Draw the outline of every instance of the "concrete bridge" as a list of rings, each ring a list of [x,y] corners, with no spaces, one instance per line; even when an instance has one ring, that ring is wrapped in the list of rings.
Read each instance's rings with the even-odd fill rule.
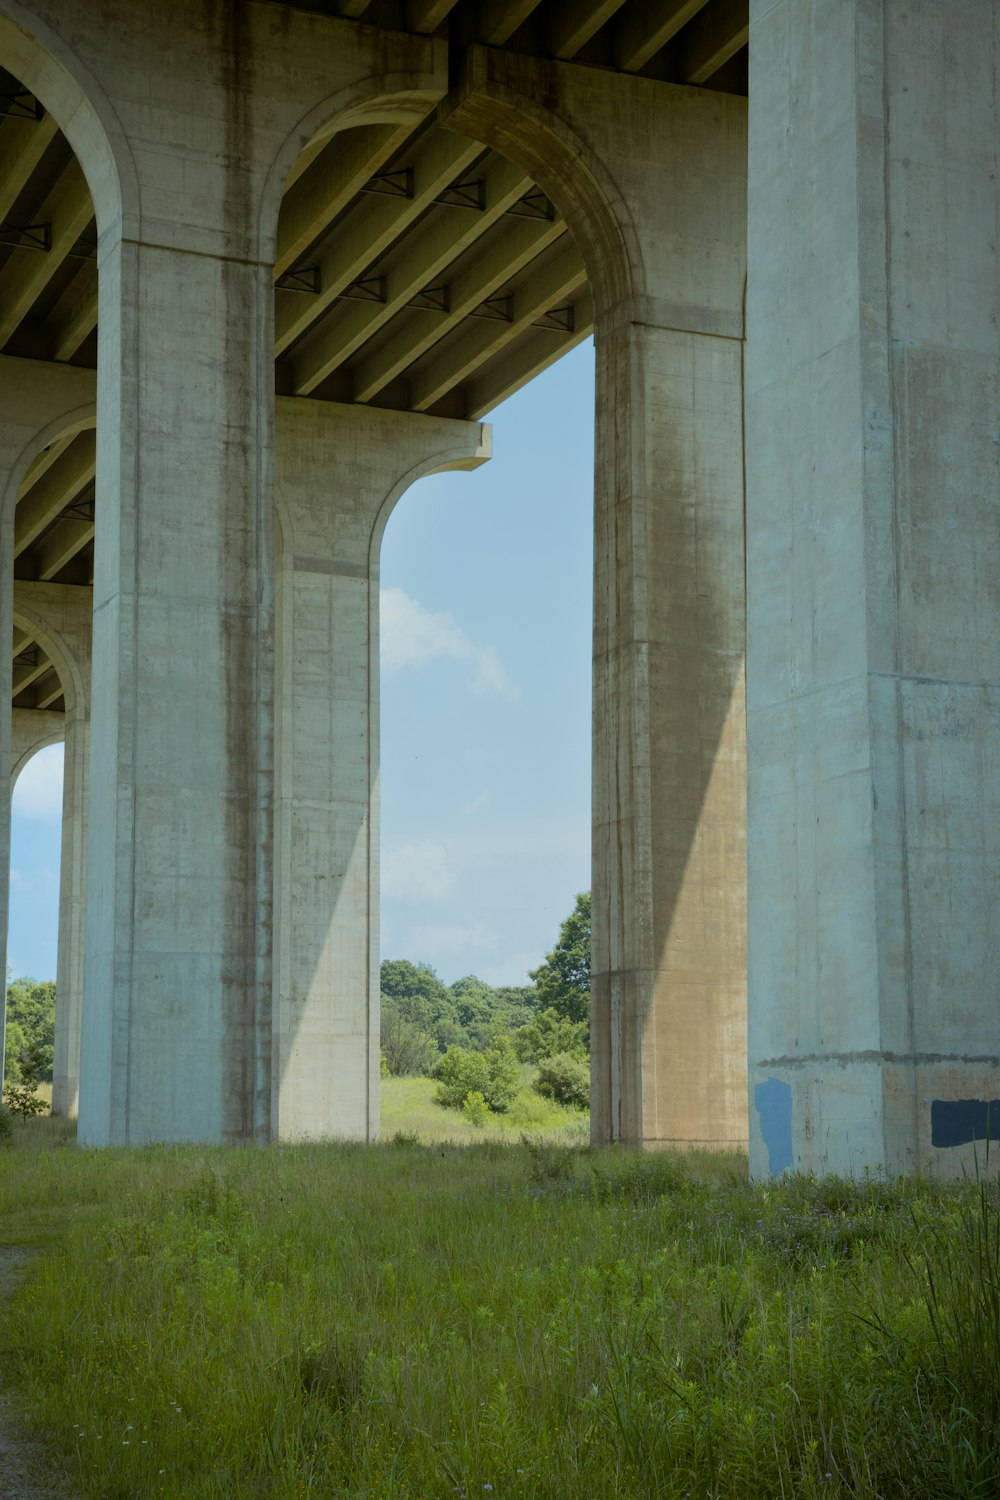
[[[593,331],[597,351],[593,803],[593,1130],[596,1141],[750,1147],[753,1171],[959,1171],[1000,1113],[1000,197],[1000,13],[990,0],[409,0],[0,0],[0,351],[1,613],[13,644],[0,727],[14,771],[38,744],[66,738],[55,1100],[89,1143],[374,1136],[378,1123],[378,558],[387,513],[415,477],[488,458],[484,413]]]

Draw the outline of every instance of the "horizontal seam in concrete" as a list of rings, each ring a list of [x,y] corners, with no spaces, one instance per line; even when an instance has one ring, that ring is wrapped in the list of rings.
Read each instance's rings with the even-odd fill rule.
[[[295,556],[293,560],[293,567],[296,572],[308,572],[327,575],[342,575],[365,579],[369,577],[369,566],[365,563],[355,563],[334,559],[312,558]]]
[[[810,1053],[798,1057],[784,1056],[758,1061],[757,1069],[777,1067],[792,1068],[835,1062],[840,1064],[857,1063],[884,1063],[924,1065],[962,1063],[1000,1067],[1000,1055],[965,1055],[954,1053],[926,1052],[909,1054],[869,1049],[853,1052]]]

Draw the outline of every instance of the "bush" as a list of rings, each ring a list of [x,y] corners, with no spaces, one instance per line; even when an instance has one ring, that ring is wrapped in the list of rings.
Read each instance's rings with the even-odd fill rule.
[[[565,1052],[541,1061],[534,1087],[538,1093],[557,1102],[571,1107],[583,1109],[589,1107],[590,1085],[590,1073],[588,1063]]]
[[[482,1093],[477,1090],[471,1090],[466,1096],[462,1106],[463,1115],[469,1123],[478,1128],[482,1128],[487,1122],[491,1113],[490,1109]]]
[[[520,1075],[518,1063],[509,1039],[504,1035],[495,1039],[484,1053],[477,1053],[455,1046],[450,1046],[434,1073],[439,1083],[434,1096],[437,1103],[450,1108],[462,1108],[468,1095],[473,1092],[479,1092],[492,1112],[505,1113],[520,1089]]]

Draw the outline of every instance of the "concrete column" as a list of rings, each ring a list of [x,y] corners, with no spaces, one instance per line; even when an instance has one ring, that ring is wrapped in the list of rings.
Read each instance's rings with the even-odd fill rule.
[[[14,586],[14,619],[44,645],[55,667],[63,690],[65,710],[62,714],[40,714],[31,710],[13,710],[15,733],[25,717],[59,720],[59,737],[65,741],[58,933],[55,1052],[53,1086],[53,1113],[73,1116],[77,1114],[83,989],[87,815],[86,792],[89,760],[92,597],[91,588],[17,581]]]
[[[1000,1127],[1000,529],[1000,341],[1000,117],[1000,18],[993,0],[756,0],[751,6],[750,238],[748,304],[748,595],[751,1163],[755,1175],[784,1170],[952,1173],[970,1165],[974,1142]]]
[[[378,812],[378,605],[379,555],[384,525],[396,500],[415,479],[433,471],[475,467],[489,457],[489,429],[478,424],[301,400],[280,399],[277,412],[276,481],[280,526],[277,602],[275,877],[275,958],[271,1133],[286,1139],[337,1137],[371,1139],[377,1135],[379,1072]]]
[[[449,101],[447,124],[493,144],[527,167],[564,215],[585,260],[597,311],[593,828],[592,1131],[595,1142],[623,1140],[653,1146],[746,1145],[744,585],[742,430],[742,357],[746,195],[746,100],[473,47]]]
[[[273,296],[270,267],[254,262],[245,241],[239,154],[230,140],[232,176],[221,200],[209,194],[196,200],[206,223],[159,223],[155,243],[110,236],[101,251],[92,740],[80,1139],[91,1145],[162,1139],[242,1140],[266,1135],[270,1028],[270,843],[272,562],[273,530],[270,473],[273,374],[269,346]],[[169,172],[171,148],[165,144],[156,168]]]
[[[13,526],[17,494],[32,460],[46,445],[62,435],[78,431],[93,421],[93,372],[49,365],[25,359],[0,358],[0,556],[10,559],[13,554]],[[10,854],[10,798],[0,798],[0,962],[6,975],[6,955]],[[17,740],[12,741],[11,705],[11,654],[9,649],[0,652],[0,762],[6,761],[14,774],[17,766]],[[0,641],[11,642],[14,624],[12,569],[0,567]],[[2,1078],[6,984],[0,992],[0,1074]]]
[[[745,111],[743,101],[688,90],[631,87],[625,133],[604,118],[601,158],[616,177],[626,173],[625,191],[641,236],[648,291],[599,310],[597,330],[593,821],[592,1133],[595,1140],[678,1147],[742,1147],[746,1140],[744,562],[742,440],[742,316],[745,192]]]

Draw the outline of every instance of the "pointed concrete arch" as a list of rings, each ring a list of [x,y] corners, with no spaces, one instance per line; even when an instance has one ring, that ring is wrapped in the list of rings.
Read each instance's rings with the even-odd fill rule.
[[[585,264],[599,316],[632,297],[643,295],[647,287],[643,251],[628,202],[603,157],[590,146],[560,98],[560,68],[476,45],[465,53],[460,78],[438,112],[440,125],[477,139],[526,169],[552,201],[567,224]]]
[[[42,102],[65,134],[78,159],[93,197],[99,237],[111,226],[120,223],[124,234],[136,233],[139,220],[138,185],[130,148],[113,106],[96,80],[66,39],[22,0],[0,0],[0,44],[7,68]]]

